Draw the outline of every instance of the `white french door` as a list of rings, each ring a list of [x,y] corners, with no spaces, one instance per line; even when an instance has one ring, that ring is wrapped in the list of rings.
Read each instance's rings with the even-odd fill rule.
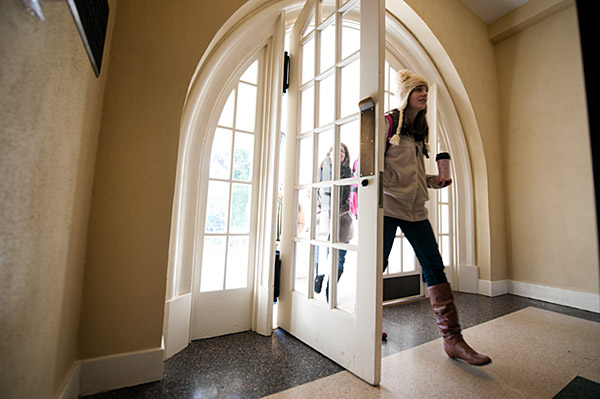
[[[214,131],[207,174],[206,207],[200,218],[196,257],[195,291],[193,313],[192,340],[250,330],[252,326],[254,283],[254,266],[257,189],[256,184],[258,173],[256,160],[260,153],[261,125],[258,115],[258,102],[261,95],[261,72],[264,67],[264,51],[260,51],[242,70],[230,86],[226,101],[223,106]]]
[[[383,113],[384,0],[309,0],[300,14],[290,36],[291,73],[288,97],[288,118],[286,146],[287,169],[285,175],[283,194],[284,199],[281,250],[282,260],[281,289],[278,316],[279,326],[371,384],[377,385],[380,379],[381,351],[382,266],[380,249],[382,212],[379,202],[379,172],[382,168],[383,143],[378,132]],[[358,102],[368,97],[372,98],[375,108],[361,115]]]

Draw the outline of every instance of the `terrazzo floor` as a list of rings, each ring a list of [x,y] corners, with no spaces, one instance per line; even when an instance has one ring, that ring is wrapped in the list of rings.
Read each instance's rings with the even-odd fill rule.
[[[382,344],[382,385],[375,389],[278,328],[270,338],[248,332],[192,342],[186,349],[164,363],[164,380],[84,397],[88,399],[139,398],[155,399],[214,398],[259,398],[269,396],[273,398],[303,398],[438,397],[435,391],[421,391],[422,387],[449,387],[462,393],[452,397],[513,397],[552,398],[551,392],[557,393],[570,387],[592,390],[600,386],[600,348],[600,314],[575,309],[510,295],[491,298],[472,294],[454,293],[465,336],[476,349],[491,356],[494,361],[490,366],[476,368],[448,359],[444,353],[428,300],[420,300],[383,309],[383,330],[388,333],[388,340]],[[560,379],[548,382],[554,375],[550,363],[564,358],[552,356],[543,341],[534,339],[540,332],[534,329],[546,323],[549,331],[557,330],[552,319],[571,327],[559,328],[576,347],[564,349],[572,363],[557,362]],[[513,383],[516,377],[537,379],[550,388],[529,393]],[[438,374],[435,383],[422,381],[423,375]],[[591,331],[580,340],[570,329]],[[521,371],[530,375],[509,371],[521,364]],[[526,356],[512,352],[521,347]],[[585,354],[583,361],[574,353]],[[539,323],[529,322],[535,315]],[[550,334],[559,344],[561,339]],[[539,368],[538,364],[547,364],[546,368]],[[575,365],[579,371],[572,376]],[[555,396],[563,398],[579,396]],[[578,359],[586,364],[575,363]],[[467,378],[461,383],[460,376]]]

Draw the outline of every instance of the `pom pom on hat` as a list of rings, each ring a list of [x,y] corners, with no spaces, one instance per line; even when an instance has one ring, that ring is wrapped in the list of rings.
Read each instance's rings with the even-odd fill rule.
[[[395,94],[398,101],[399,118],[398,127],[396,133],[391,137],[389,141],[391,145],[398,145],[400,141],[400,133],[402,126],[404,111],[408,103],[409,96],[413,89],[419,86],[424,86],[428,87],[428,81],[422,76],[405,69],[398,72],[396,76],[397,89]]]

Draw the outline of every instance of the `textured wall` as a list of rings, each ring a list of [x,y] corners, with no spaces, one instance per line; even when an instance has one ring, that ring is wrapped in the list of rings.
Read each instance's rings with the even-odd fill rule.
[[[497,44],[497,52],[502,121],[501,125],[506,163],[508,216],[511,265],[510,276],[511,280],[590,293],[598,293],[598,260],[595,209],[588,124],[576,9],[572,6]]]
[[[172,204],[173,200],[181,114],[188,87],[199,60],[218,29],[245,0],[185,0],[174,2],[158,0],[128,0],[119,3],[111,49],[110,72],[107,83],[98,152],[90,221],[80,338],[82,359],[159,347],[161,343]]]
[[[0,6],[0,166],[0,388],[1,398],[53,398],[77,357],[77,334],[80,311],[86,232],[102,100],[104,79],[95,77],[66,3],[43,3],[45,23],[28,14],[18,1],[1,1]]]

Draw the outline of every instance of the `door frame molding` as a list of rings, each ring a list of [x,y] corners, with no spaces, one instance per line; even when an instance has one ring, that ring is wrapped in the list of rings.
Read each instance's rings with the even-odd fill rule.
[[[210,155],[210,132],[206,129],[218,108],[214,99],[219,96],[228,79],[235,75],[236,67],[243,63],[248,54],[253,54],[267,44],[273,32],[273,25],[281,13],[285,11],[286,23],[295,19],[305,0],[248,0],[221,27],[202,56],[191,80],[182,112],[176,176],[172,214],[163,330],[165,346],[165,358],[169,358],[187,346],[190,341],[191,316],[190,307],[193,280],[196,216],[198,212],[199,186],[202,171],[198,168]],[[386,16],[392,16],[407,27],[418,40],[422,49],[430,55],[438,69],[436,73],[449,86],[448,95],[456,107],[458,126],[469,144],[464,153],[466,164],[472,164],[473,169],[486,171],[486,165],[481,138],[474,112],[464,85],[449,56],[433,33],[413,10],[403,2],[388,4]],[[488,201],[487,174],[481,172],[474,176],[470,169],[464,176],[469,179],[475,179],[479,189],[474,193],[479,198],[477,208],[473,205],[463,214],[472,219],[479,214],[476,237],[474,228],[467,242],[466,253],[473,254],[457,267],[470,271],[468,273],[478,279],[476,259],[488,264],[491,250]],[[475,241],[478,247],[478,255],[475,259]],[[473,188],[469,188],[474,203]],[[457,224],[463,223],[462,219],[457,219]],[[461,283],[460,290],[466,290]]]

